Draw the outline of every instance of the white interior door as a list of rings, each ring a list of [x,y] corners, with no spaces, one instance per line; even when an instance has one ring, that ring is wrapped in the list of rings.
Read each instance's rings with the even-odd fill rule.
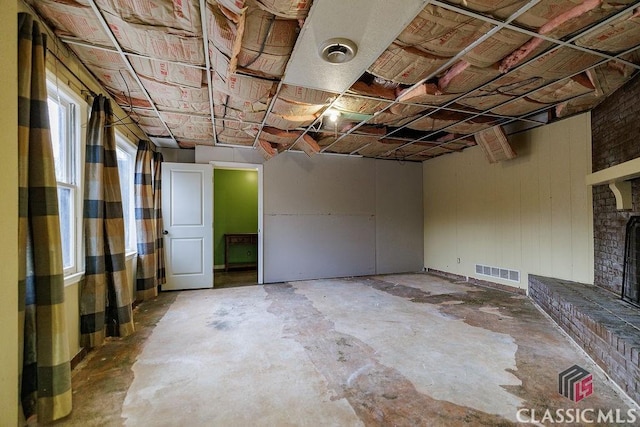
[[[213,287],[213,239],[212,166],[207,164],[188,164],[164,162],[162,166],[164,237],[166,256],[166,284],[162,285],[163,290],[200,289]]]

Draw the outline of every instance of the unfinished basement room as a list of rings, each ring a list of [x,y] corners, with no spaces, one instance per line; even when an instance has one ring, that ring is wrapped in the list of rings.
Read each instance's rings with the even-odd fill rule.
[[[640,38],[640,0],[3,0],[0,18],[0,128],[2,132],[0,233],[5,243],[0,246],[0,427],[27,426],[465,426],[640,425]]]

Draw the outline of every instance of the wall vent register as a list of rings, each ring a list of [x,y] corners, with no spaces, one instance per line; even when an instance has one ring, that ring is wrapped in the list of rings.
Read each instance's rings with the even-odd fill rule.
[[[520,282],[520,272],[516,270],[507,269],[503,268],[476,264],[475,269],[476,274],[489,277],[500,278],[500,279],[518,283]]]

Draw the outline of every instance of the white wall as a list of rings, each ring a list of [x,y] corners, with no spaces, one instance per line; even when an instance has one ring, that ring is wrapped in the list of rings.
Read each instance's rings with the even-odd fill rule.
[[[195,152],[195,163],[207,163],[212,161],[244,163],[261,164],[265,162],[264,158],[262,156],[257,150],[250,148],[239,148],[220,146],[215,147],[211,146],[196,146],[194,150]]]
[[[514,136],[509,139],[519,156],[514,160],[492,165],[488,163],[481,148],[476,146],[459,153],[443,156],[423,163],[424,191],[424,221],[425,267],[519,287],[527,288],[527,274],[536,274],[593,284],[593,230],[591,190],[585,184],[585,177],[591,170],[591,149],[590,115],[584,114]],[[475,263],[521,271],[521,280],[518,284],[475,274]]]
[[[422,200],[422,166],[418,163],[402,163],[361,158],[324,155],[317,155],[311,158],[301,153],[283,153],[264,164],[264,283],[294,280],[415,271],[421,270],[423,265]],[[196,162],[227,161],[263,163],[261,156],[255,150],[205,147],[196,147]]]
[[[163,159],[165,162],[186,163],[195,163],[195,150],[190,149],[168,148],[158,147],[157,150],[163,154]]]

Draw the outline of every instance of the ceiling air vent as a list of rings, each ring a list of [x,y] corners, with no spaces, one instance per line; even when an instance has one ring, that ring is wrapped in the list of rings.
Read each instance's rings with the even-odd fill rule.
[[[487,265],[475,264],[475,270],[476,274],[484,276],[492,277],[519,283],[520,281],[520,272],[516,270],[507,269],[498,267],[486,266]]]
[[[320,57],[327,62],[335,64],[345,63],[353,59],[357,52],[357,46],[353,41],[343,38],[332,38],[323,43],[320,48]]]

